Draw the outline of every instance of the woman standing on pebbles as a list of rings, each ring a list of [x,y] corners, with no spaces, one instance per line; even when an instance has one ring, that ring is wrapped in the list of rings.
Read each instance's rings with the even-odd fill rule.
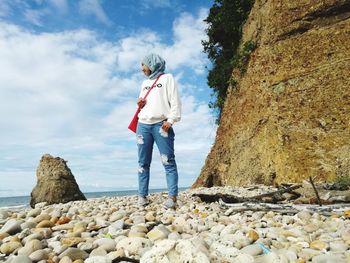
[[[156,54],[148,54],[142,61],[141,65],[143,73],[149,78],[143,81],[139,98],[137,101],[138,106],[142,108],[138,116],[138,124],[136,133],[138,149],[138,159],[139,167],[138,171],[139,193],[139,197],[138,204],[143,206],[148,204],[147,198],[149,185],[150,171],[150,167],[154,142],[156,143],[160,153],[162,163],[165,169],[168,192],[168,198],[164,203],[165,208],[174,208],[176,205],[176,200],[178,192],[178,174],[174,152],[174,139],[175,135],[172,127],[175,122],[180,120],[181,116],[181,103],[176,82],[171,74],[164,73],[165,67],[165,60]],[[150,87],[154,84],[152,89],[147,96],[147,100],[143,99]]]

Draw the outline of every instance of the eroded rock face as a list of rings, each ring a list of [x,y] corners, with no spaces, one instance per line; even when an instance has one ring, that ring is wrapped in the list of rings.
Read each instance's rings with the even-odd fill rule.
[[[33,208],[35,204],[42,202],[46,202],[48,204],[61,203],[65,203],[70,201],[79,200],[87,200],[83,194],[80,190],[71,171],[66,164],[66,161],[58,157],[54,157],[48,154],[44,154],[41,159],[39,166],[36,173],[37,179],[37,184],[34,188],[31,194],[31,199],[30,204]]]
[[[349,75],[350,63],[350,2],[346,0],[290,0],[286,1],[270,0],[256,0],[243,31],[243,42],[252,41],[258,44],[251,56],[246,73],[242,76],[234,72],[235,78],[239,80],[239,87],[229,93],[222,115],[222,120],[217,132],[216,140],[199,177],[193,186],[232,185],[242,185],[256,183],[266,183],[297,182],[312,176],[317,176],[317,180],[328,181],[342,175],[350,175],[350,79]]]

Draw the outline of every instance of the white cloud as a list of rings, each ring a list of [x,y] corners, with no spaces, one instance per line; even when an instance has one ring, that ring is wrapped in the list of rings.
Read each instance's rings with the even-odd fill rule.
[[[27,21],[37,26],[42,27],[43,25],[42,19],[49,13],[48,9],[44,9],[36,10],[32,9],[28,9],[24,11],[24,16]]]
[[[205,69],[206,58],[200,41],[207,38],[205,31],[206,26],[203,21],[207,14],[207,10],[203,9],[199,12],[198,17],[194,17],[188,13],[184,13],[173,23],[173,43],[169,45],[165,45],[162,40],[153,32],[145,30],[126,38],[122,39],[119,44],[117,61],[118,69],[124,71],[130,70],[130,68],[135,69],[140,67],[141,58],[151,51],[160,54],[167,62],[167,67],[169,70],[173,70],[185,67],[191,68],[199,74],[204,73]]]
[[[198,73],[203,73],[205,67],[204,60],[205,54],[202,52],[203,48],[200,41],[207,38],[205,31],[206,26],[203,21],[207,15],[207,10],[203,9],[199,13],[198,17],[194,17],[187,13],[182,14],[174,23],[173,27],[174,35],[174,44],[170,47],[165,50],[165,55],[174,67],[179,67],[188,66],[193,68]]]
[[[35,170],[42,154],[47,153],[69,160],[68,164],[83,190],[90,189],[93,185],[132,188],[136,186],[137,155],[134,135],[127,130],[127,126],[136,109],[135,100],[138,95],[141,82],[144,78],[139,69],[139,62],[143,55],[153,48],[168,60],[169,69],[175,72],[180,86],[189,87],[194,84],[187,83],[180,73],[185,65],[187,70],[196,74],[201,71],[206,61],[200,50],[195,45],[191,54],[183,55],[179,47],[183,47],[184,52],[188,52],[186,41],[192,35],[200,44],[200,24],[195,25],[201,18],[195,18],[185,13],[174,24],[174,44],[168,45],[164,44],[155,32],[143,32],[149,40],[143,49],[139,41],[143,35],[129,36],[115,43],[99,39],[94,32],[86,30],[36,34],[13,25],[0,22],[0,157],[0,181],[6,181],[6,184],[0,184],[0,190],[16,187],[19,176],[25,183],[20,187],[30,191],[35,181]],[[215,135],[216,126],[205,102],[201,102],[187,92],[182,92],[183,118],[181,122],[176,124],[176,155],[181,176],[180,185],[190,185],[198,174]],[[151,187],[165,187],[165,180],[161,163],[158,159],[159,151],[155,150],[152,171]],[[194,25],[193,31],[189,27],[189,22]],[[176,59],[172,56],[181,56]]]
[[[98,21],[103,23],[107,25],[111,25],[113,23],[112,22],[108,17],[104,11],[99,1],[100,0],[80,0],[79,5],[79,10],[81,13],[81,14],[89,16],[94,16]]]
[[[149,9],[154,8],[170,8],[175,4],[168,0],[141,0],[141,4],[143,8]]]
[[[43,25],[43,19],[53,13],[56,13],[57,11],[62,14],[66,13],[68,10],[68,5],[67,0],[50,0],[46,1],[54,8],[52,9],[47,6],[36,9],[32,9],[29,4],[26,0],[0,0],[0,16],[5,18],[10,16],[14,11],[16,9],[20,11],[26,21],[37,26],[42,27]],[[44,6],[45,1],[41,0],[34,0],[38,6]]]
[[[16,8],[25,10],[29,8],[28,5],[28,3],[24,0],[0,0],[0,17],[5,17],[5,18],[10,16],[13,15],[13,10],[16,6]]]
[[[9,2],[5,0],[1,1],[0,2],[0,17],[7,17],[9,14],[11,10],[11,8]]]
[[[49,0],[49,3],[54,7],[61,13],[66,13],[68,10],[68,5],[67,0]]]

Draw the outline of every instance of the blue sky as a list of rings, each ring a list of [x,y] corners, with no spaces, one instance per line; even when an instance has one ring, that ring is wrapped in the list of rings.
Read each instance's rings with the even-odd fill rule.
[[[135,111],[135,103],[144,76],[140,69],[140,60],[149,52],[159,53],[167,62],[167,72],[171,72],[178,81],[183,105],[183,116],[181,122],[175,124],[176,139],[175,148],[180,177],[179,186],[190,186],[197,177],[214,140],[216,131],[215,118],[208,107],[211,91],[206,84],[207,68],[210,64],[200,42],[206,38],[204,21],[213,1],[156,0],[0,0],[0,196],[29,195],[36,182],[36,169],[43,154],[48,153],[66,160],[83,192],[123,189],[137,189],[137,152],[134,134],[127,130],[127,126]],[[158,150],[155,146],[152,162],[150,188],[162,188],[166,186]]]

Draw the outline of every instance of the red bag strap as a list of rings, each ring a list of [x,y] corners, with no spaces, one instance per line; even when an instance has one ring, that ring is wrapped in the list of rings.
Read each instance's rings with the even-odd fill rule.
[[[149,90],[147,92],[143,99],[145,100],[147,97],[150,91],[151,91],[158,80],[163,74],[160,74],[153,83]]]

